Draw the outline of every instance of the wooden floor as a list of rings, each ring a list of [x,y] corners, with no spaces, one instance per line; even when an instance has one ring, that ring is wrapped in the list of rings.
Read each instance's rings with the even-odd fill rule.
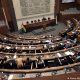
[[[44,77],[40,77],[36,78],[38,77],[34,78],[32,78],[28,79],[30,78],[24,79],[18,79],[21,80],[80,80],[80,72],[76,72],[74,73],[70,73],[66,74],[56,75]]]

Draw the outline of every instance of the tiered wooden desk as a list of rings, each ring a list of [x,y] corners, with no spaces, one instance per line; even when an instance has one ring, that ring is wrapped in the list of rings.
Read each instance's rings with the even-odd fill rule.
[[[70,20],[74,18],[80,20],[80,11],[79,11],[76,9],[77,10],[73,9],[72,11],[68,10],[67,11],[65,10],[60,12],[60,18],[59,18],[62,23],[63,21],[65,24],[67,20]]]
[[[26,29],[28,31],[32,31],[30,30],[41,28],[46,29],[46,27],[48,27],[50,25],[55,25],[56,23],[55,24],[55,19],[50,19],[52,20],[47,20],[40,22],[33,23],[29,24],[23,25]]]

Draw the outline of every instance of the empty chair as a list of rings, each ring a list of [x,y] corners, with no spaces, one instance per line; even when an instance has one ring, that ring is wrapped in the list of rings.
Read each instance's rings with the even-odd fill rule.
[[[71,65],[73,62],[74,62],[71,56],[66,56],[66,58]]]
[[[35,50],[29,50],[29,53],[35,53]]]
[[[53,67],[60,66],[60,62],[59,62],[58,58],[54,58],[56,59],[46,60],[45,61],[45,66],[48,67]]]

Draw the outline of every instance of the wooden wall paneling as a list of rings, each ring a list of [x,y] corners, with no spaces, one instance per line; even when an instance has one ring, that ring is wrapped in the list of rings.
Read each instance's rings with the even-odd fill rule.
[[[60,11],[63,11],[69,9],[69,8],[77,8],[80,9],[80,4],[78,4],[78,1],[80,2],[80,0],[75,0],[75,2],[71,2],[71,3],[62,3],[62,0],[58,0],[56,1],[56,9],[59,11],[56,11],[58,13],[58,17],[59,18],[58,21],[63,22],[65,23],[65,21],[72,18],[74,18],[74,17],[80,19],[80,17],[77,17],[80,16],[80,14],[69,14],[69,15],[68,14],[62,15],[60,12]],[[77,16],[77,15],[79,15]]]
[[[80,11],[80,0],[76,0],[76,5],[77,9],[79,9]]]
[[[4,9],[8,23],[9,25],[10,31],[15,31],[17,26],[14,24],[17,24],[13,22],[15,21],[16,23],[16,19],[14,19],[15,15],[14,14],[14,9],[12,8],[13,4],[12,6],[12,0],[2,0],[2,5]]]
[[[6,34],[8,32],[8,28],[7,27],[5,18],[4,13],[2,6],[2,1],[0,0],[0,34]],[[4,22],[4,23],[3,24],[3,22]]]
[[[76,6],[75,2],[71,3],[60,3],[60,11],[64,11],[66,9],[72,8],[76,7]]]

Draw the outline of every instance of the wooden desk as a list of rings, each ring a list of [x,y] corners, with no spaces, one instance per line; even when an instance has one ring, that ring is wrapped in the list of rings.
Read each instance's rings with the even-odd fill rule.
[[[65,68],[72,68],[76,66],[80,65],[80,62],[76,63],[75,63],[63,66],[55,67],[48,68],[42,69],[36,69],[28,70],[24,70],[18,69],[20,70],[14,69],[0,69],[0,72],[4,72],[5,74],[5,72],[10,73],[36,73],[49,72],[55,71],[62,70]]]
[[[46,27],[50,26],[48,25],[52,25],[52,26],[56,24],[55,19],[51,19],[53,20],[47,20],[40,22],[30,24],[24,25],[23,25],[26,29],[28,31],[32,31],[30,30],[41,28],[46,29]]]

